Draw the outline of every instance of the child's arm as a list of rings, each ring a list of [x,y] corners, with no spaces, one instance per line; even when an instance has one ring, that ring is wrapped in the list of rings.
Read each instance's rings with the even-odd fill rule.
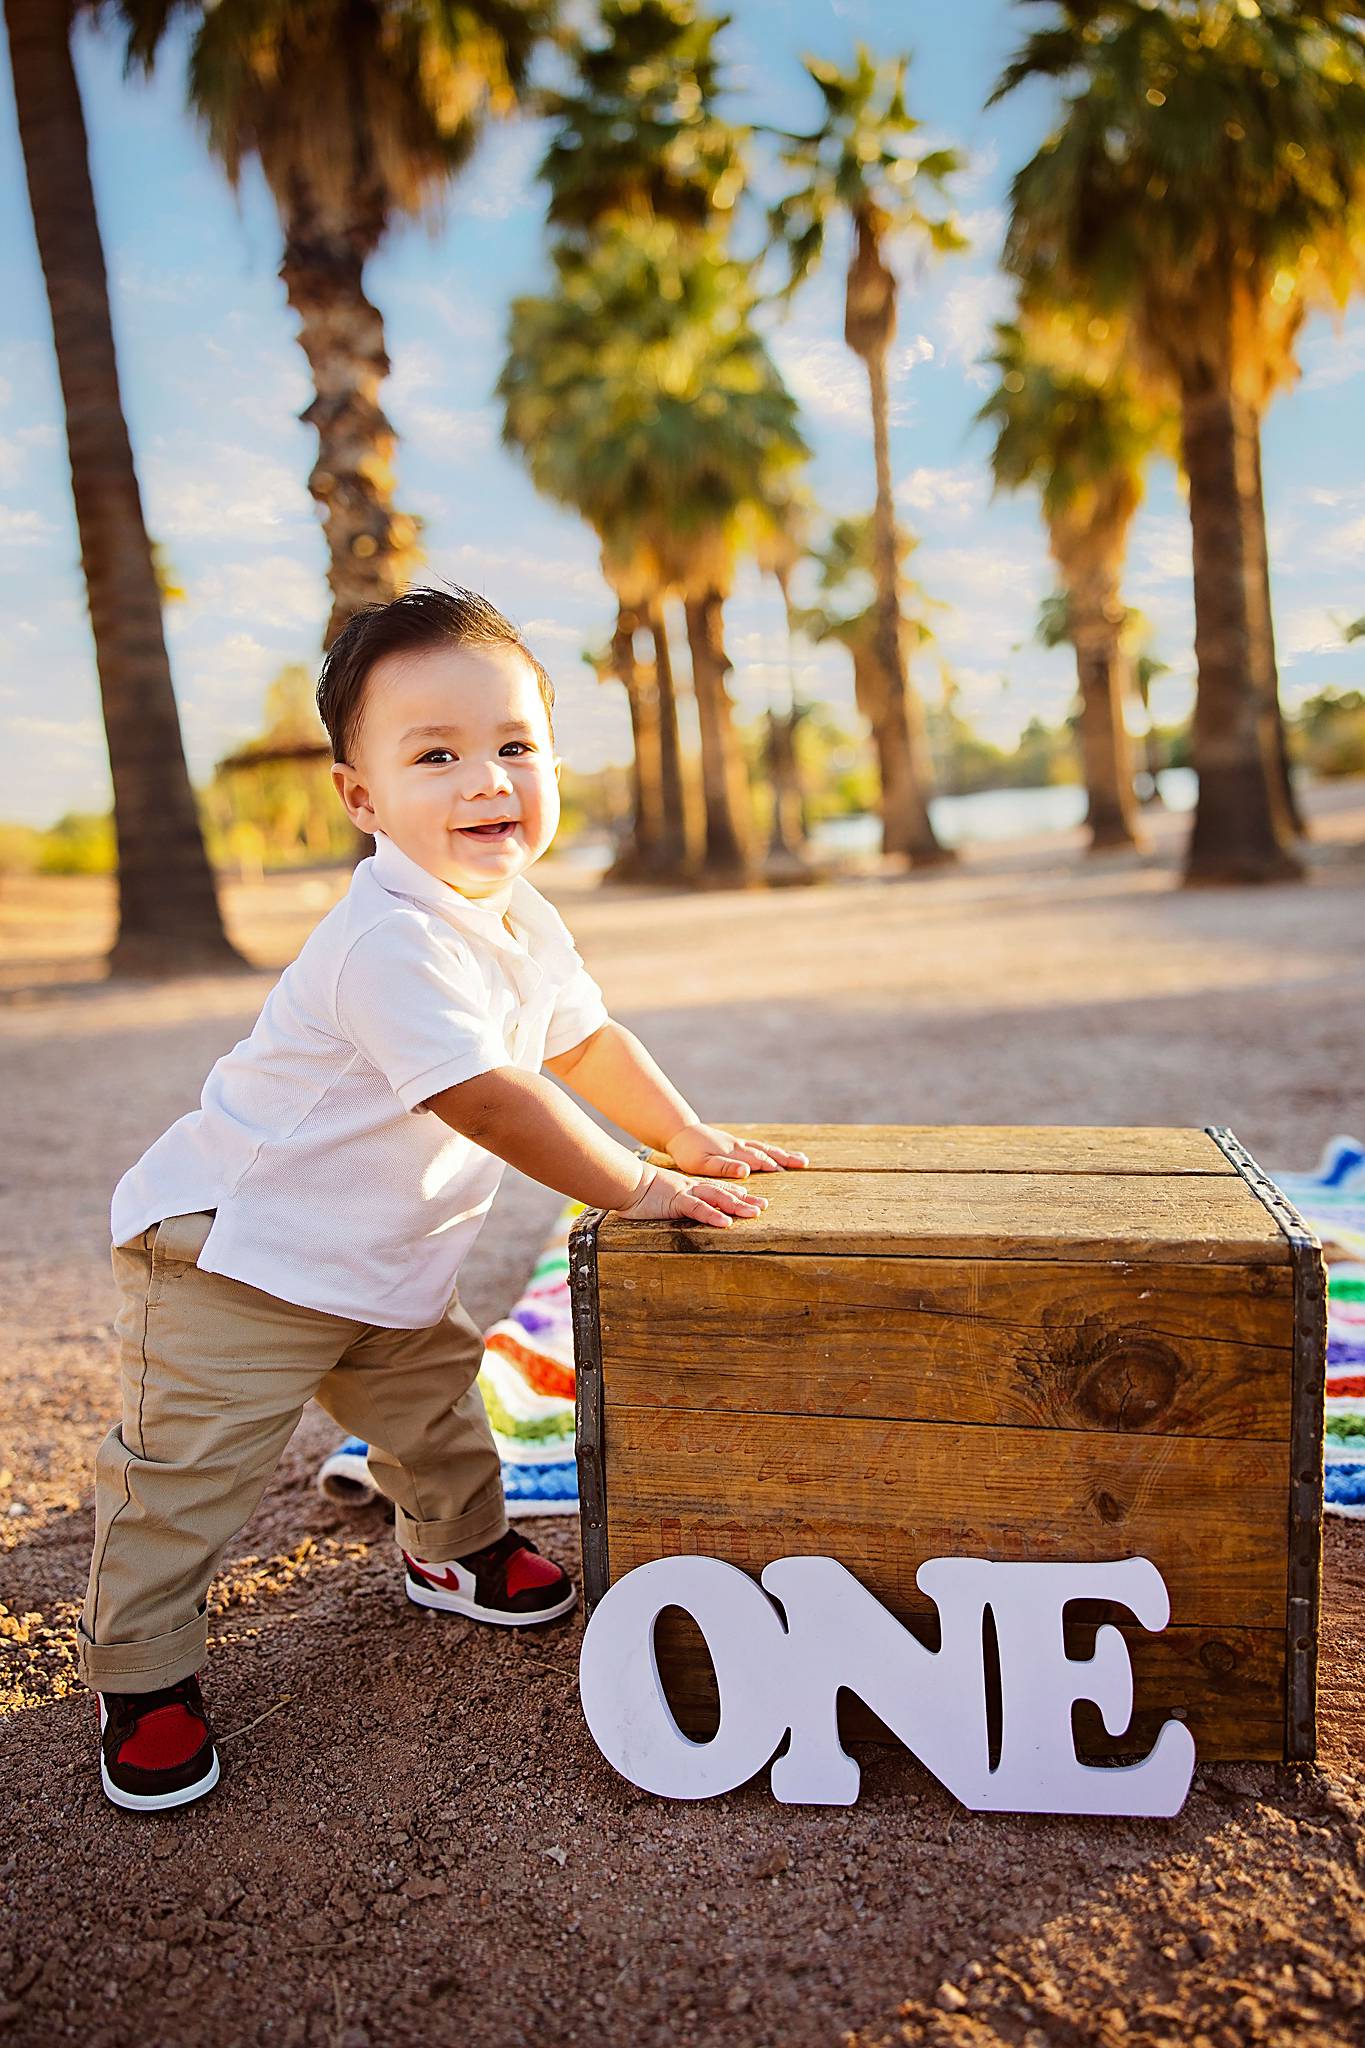
[[[744,1178],[750,1172],[806,1167],[806,1156],[764,1141],[742,1140],[702,1122],[631,1031],[612,1020],[567,1052],[545,1061],[546,1068],[620,1127],[653,1149],[667,1152],[683,1172]]]
[[[592,1206],[620,1210],[639,1218],[671,1218],[726,1227],[737,1217],[755,1217],[766,1205],[765,1199],[737,1188],[723,1187],[643,1163],[603,1131],[560,1089],[540,1075],[514,1067],[499,1067],[431,1096],[423,1105],[464,1136],[556,1191]]]

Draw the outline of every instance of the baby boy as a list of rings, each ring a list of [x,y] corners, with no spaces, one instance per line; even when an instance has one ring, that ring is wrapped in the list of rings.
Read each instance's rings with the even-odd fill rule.
[[[196,1675],[206,1655],[208,1586],[224,1550],[251,1515],[310,1397],[369,1446],[371,1475],[393,1503],[408,1596],[421,1605],[507,1627],[544,1623],[570,1610],[576,1594],[566,1573],[506,1522],[497,1453],[475,1383],[483,1344],[455,1286],[507,1164],[590,1206],[723,1228],[767,1206],[741,1184],[750,1173],[805,1166],[804,1156],[704,1124],[631,1033],[611,1020],[564,924],[525,875],[554,839],[559,813],[551,682],[514,627],[483,599],[465,590],[417,589],[351,619],[326,655],[317,692],[341,802],[377,848],[269,994],[251,1035],[216,1062],[197,1108],[172,1126],[121,1179],[112,1201],[113,1264],[120,1292],[122,1420],[97,1453],[95,1548],[79,1635],[80,1674],[100,1697],[102,1786],[118,1807],[151,1811],[194,1801],[218,1782],[218,1758]],[[604,1132],[542,1069],[674,1167],[653,1167]]]

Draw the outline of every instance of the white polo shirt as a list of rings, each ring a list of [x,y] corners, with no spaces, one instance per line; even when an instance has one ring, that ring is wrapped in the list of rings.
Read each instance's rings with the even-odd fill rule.
[[[348,894],[320,922],[269,995],[251,1035],[218,1060],[205,1083],[199,1108],[176,1122],[119,1181],[110,1209],[113,1241],[123,1244],[169,1214],[217,1211],[197,1264],[297,1304],[388,1328],[422,1328],[439,1321],[501,1179],[505,1163],[420,1107],[431,1095],[492,1069],[511,1065],[534,1072],[609,1021],[603,1000],[556,911],[523,876],[514,881],[507,913],[519,936],[510,936],[499,913],[462,896],[377,834],[375,855],[358,864]]]

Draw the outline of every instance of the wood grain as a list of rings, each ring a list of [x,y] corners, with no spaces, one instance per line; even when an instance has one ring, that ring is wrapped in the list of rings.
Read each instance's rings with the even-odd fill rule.
[[[605,1438],[609,1558],[613,1576],[660,1555],[705,1553],[753,1570],[782,1555],[813,1554],[837,1557],[893,1612],[929,1611],[913,1579],[919,1562],[938,1555],[1065,1560],[1150,1557],[1166,1579],[1174,1622],[1218,1627],[1285,1628],[1288,1447],[1270,1443],[801,1416],[749,1416],[627,1408],[607,1401]]]
[[[1293,1318],[1292,1272],[1286,1265],[1250,1268],[772,1256],[752,1260],[675,1258],[665,1253],[614,1252],[598,1260],[599,1310],[608,1401],[634,1407],[904,1418],[972,1423],[1288,1440],[1290,1424]]]
[[[1271,1630],[1176,1627],[1153,1635],[1116,1615],[1114,1619],[1128,1646],[1134,1677],[1134,1713],[1127,1732],[1111,1739],[1093,1703],[1079,1703],[1073,1715],[1078,1755],[1094,1758],[1148,1753],[1162,1725],[1176,1711],[1192,1730],[1199,1760],[1283,1760],[1285,1719],[1283,1634]],[[656,1653],[664,1686],[679,1726],[696,1739],[708,1739],[716,1730],[719,1712],[714,1670],[697,1628],[678,1609],[661,1614],[656,1630]],[[860,1699],[845,1690],[839,1702],[839,1727],[845,1741],[893,1742],[898,1740]],[[1080,1659],[1093,1653],[1094,1622],[1066,1625],[1067,1654]],[[937,1634],[916,1615],[898,1617],[932,1647]]]
[[[1289,1264],[1289,1245],[1276,1223],[1239,1176],[1035,1173],[829,1172],[813,1169],[762,1176],[766,1210],[727,1229],[607,1217],[599,1232],[599,1251],[665,1251],[684,1256],[731,1257],[770,1252],[918,1257],[973,1256],[1009,1259],[1152,1260],[1203,1265]]]
[[[1126,1174],[1130,1173],[1235,1175],[1236,1169],[1202,1128],[930,1125],[926,1126],[727,1124],[725,1128],[740,1137],[768,1140],[787,1149],[807,1152],[815,1168],[825,1171],[985,1171]]]

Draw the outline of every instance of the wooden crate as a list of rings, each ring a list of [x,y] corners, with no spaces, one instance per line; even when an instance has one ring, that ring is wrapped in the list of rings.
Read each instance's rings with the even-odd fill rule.
[[[783,1554],[835,1556],[906,1624],[933,1642],[932,1607],[914,1585],[917,1566],[937,1554],[1049,1560],[1152,1558],[1170,1590],[1171,1623],[1156,1637],[1098,1604],[1075,1614],[1071,1654],[1085,1655],[1097,1621],[1112,1617],[1130,1642],[1136,1706],[1128,1738],[1111,1744],[1090,1708],[1076,1710],[1082,1753],[1144,1749],[1173,1709],[1188,1718],[1201,1758],[1304,1759],[1314,1755],[1325,1317],[1321,1246],[1227,1129],[804,1126],[754,1131],[810,1154],[807,1171],[760,1178],[768,1210],[725,1231],[586,1214],[571,1237],[585,1593],[590,1607],[620,1574],[661,1555],[705,1553],[753,1571]],[[660,1665],[679,1720],[704,1732],[714,1676],[695,1630],[660,1626]],[[851,1733],[877,1732],[865,1710],[847,1722]]]

